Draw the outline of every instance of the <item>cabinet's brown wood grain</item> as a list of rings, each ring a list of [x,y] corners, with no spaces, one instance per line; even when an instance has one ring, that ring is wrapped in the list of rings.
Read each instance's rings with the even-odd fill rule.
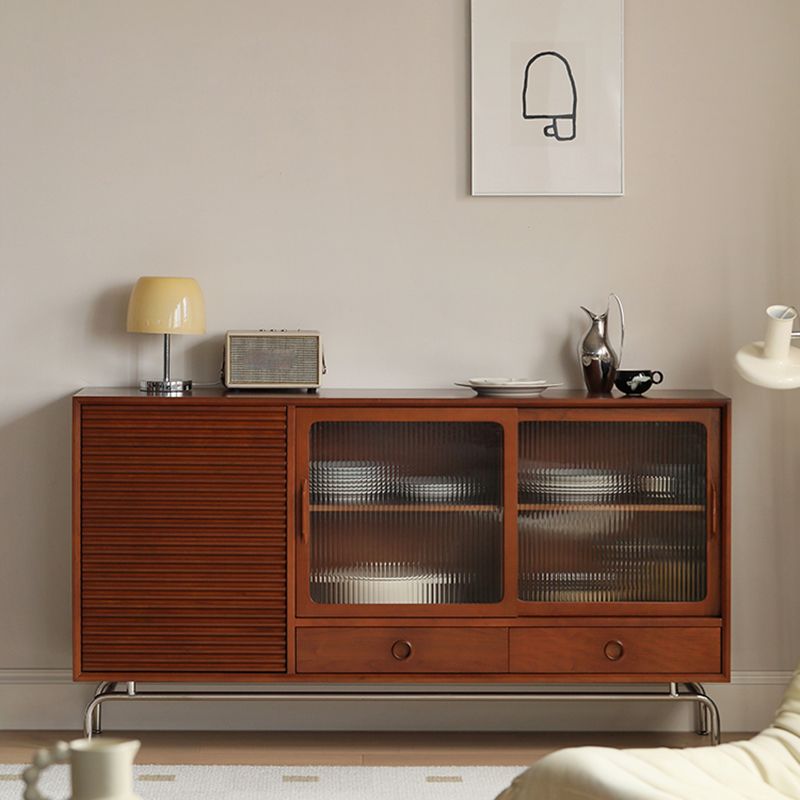
[[[705,627],[609,627],[576,628],[515,628],[510,631],[510,672],[591,674],[614,673],[672,673],[679,674],[695,672],[718,673],[721,669],[720,629]]]
[[[80,422],[80,630],[79,673],[109,674],[265,672],[284,673],[287,665],[286,614],[287,441],[285,408],[206,408],[180,402],[171,407],[123,404],[116,406],[83,404]]]
[[[714,393],[651,395],[640,402],[564,393],[516,403],[447,392],[324,392],[316,397],[202,391],[180,398],[147,397],[131,391],[84,391],[75,399],[73,421],[73,562],[75,675],[85,680],[308,682],[423,683],[626,682],[727,679],[729,672],[730,622],[730,404]],[[310,417],[365,419],[377,411],[386,419],[500,420],[504,428],[504,597],[500,603],[428,608],[401,606],[348,606],[327,608],[306,602],[309,546],[296,537],[297,488],[308,467],[309,454],[302,440]],[[710,420],[708,444],[710,498],[719,516],[709,516],[708,595],[701,603],[530,604],[516,599],[517,422],[533,417],[555,419]],[[409,657],[398,659],[390,650],[395,641],[411,643]],[[603,648],[618,640],[623,652],[612,661]]]
[[[304,628],[296,630],[297,673],[395,673],[409,674],[432,673],[489,673],[506,672],[508,668],[508,631],[504,628],[433,627],[363,627],[359,628]]]

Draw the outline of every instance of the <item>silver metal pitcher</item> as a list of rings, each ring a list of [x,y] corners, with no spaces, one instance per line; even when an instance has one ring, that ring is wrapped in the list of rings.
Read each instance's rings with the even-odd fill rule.
[[[581,309],[591,318],[591,326],[583,338],[577,350],[587,390],[593,394],[607,394],[611,392],[617,371],[621,362],[625,328],[623,307],[620,298],[612,292],[609,296],[609,303],[604,313],[596,314],[581,305]],[[619,357],[612,347],[608,335],[608,318],[611,297],[615,300],[619,309],[621,329],[619,349]]]

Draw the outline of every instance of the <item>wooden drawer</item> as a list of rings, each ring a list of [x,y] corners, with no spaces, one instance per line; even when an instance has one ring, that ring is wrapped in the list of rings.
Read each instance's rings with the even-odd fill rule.
[[[346,628],[298,628],[296,646],[298,673],[502,673],[508,671],[508,632],[506,628],[436,627],[350,627]]]
[[[512,629],[510,633],[510,672],[517,673],[591,673],[715,674],[721,672],[721,632],[719,628],[701,627],[542,627]]]

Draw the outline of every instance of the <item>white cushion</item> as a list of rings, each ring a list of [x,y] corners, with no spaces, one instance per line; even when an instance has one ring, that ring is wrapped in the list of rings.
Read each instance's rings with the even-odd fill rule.
[[[496,800],[744,800],[800,800],[800,667],[789,686],[773,725],[750,740],[709,747],[679,749],[659,748],[621,750],[597,747],[568,748],[546,756],[515,779]]]

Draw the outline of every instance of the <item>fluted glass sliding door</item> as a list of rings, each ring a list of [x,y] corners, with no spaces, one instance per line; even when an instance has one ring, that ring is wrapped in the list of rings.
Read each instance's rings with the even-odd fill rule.
[[[582,613],[628,607],[650,604],[662,614],[671,606],[682,613],[705,612],[719,601],[708,594],[713,574],[718,567],[718,515],[717,478],[719,466],[708,457],[716,448],[710,437],[716,437],[715,416],[677,412],[674,419],[634,420],[621,411],[618,420],[593,421],[577,413],[556,419],[532,412],[519,428],[518,492],[519,599],[537,613],[544,613],[555,604],[572,605]]]
[[[513,425],[486,418],[485,414],[458,420],[442,418],[442,413],[409,414],[367,411],[332,414],[322,419],[310,412],[300,436],[308,448],[301,462],[300,509],[300,551],[303,586],[299,595],[313,612],[357,606],[363,615],[375,606],[383,616],[391,606],[403,615],[467,607],[495,605],[504,600],[504,552],[505,548],[504,467],[506,428],[514,435]]]

